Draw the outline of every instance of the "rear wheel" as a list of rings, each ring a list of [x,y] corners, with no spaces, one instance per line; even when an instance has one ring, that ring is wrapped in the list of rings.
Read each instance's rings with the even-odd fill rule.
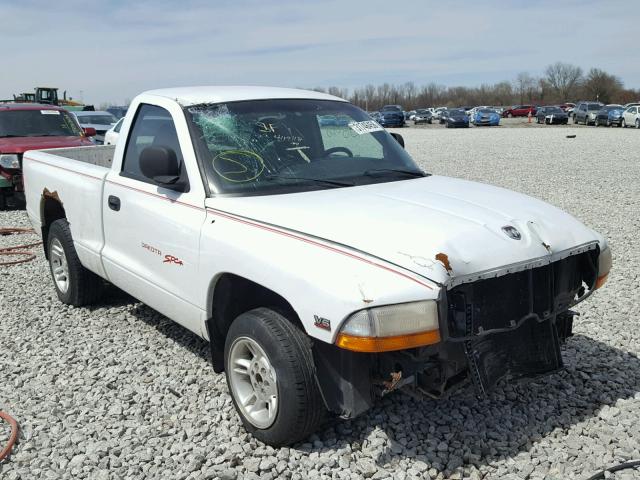
[[[315,371],[309,338],[281,314],[267,308],[258,308],[242,314],[232,323],[225,342],[225,369],[227,381],[234,405],[246,430],[263,442],[272,446],[288,445],[304,439],[316,430],[325,418],[326,410],[315,379]]]
[[[635,124],[636,129],[640,129],[640,118],[638,119],[636,119]]]
[[[58,298],[64,303],[76,306],[86,305],[95,301],[101,295],[103,283],[102,279],[82,266],[74,246],[69,225],[66,219],[60,219],[53,222],[49,229],[47,244],[47,250],[51,273]]]

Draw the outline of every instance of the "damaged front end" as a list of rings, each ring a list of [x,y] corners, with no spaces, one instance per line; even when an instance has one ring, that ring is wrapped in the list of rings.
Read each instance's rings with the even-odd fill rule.
[[[441,341],[436,344],[402,350],[379,353],[356,353],[327,344],[316,344],[314,351],[320,386],[328,408],[346,418],[354,417],[372,406],[375,399],[401,388],[409,394],[438,399],[471,380],[479,395],[485,395],[502,379],[517,380],[534,378],[555,372],[563,368],[560,345],[572,332],[573,317],[577,314],[569,309],[590,295],[600,284],[599,271],[602,261],[599,245],[594,242],[568,253],[514,268],[466,279],[463,283],[457,282],[442,290],[438,303]],[[606,251],[608,258],[605,275],[610,267],[610,251]]]

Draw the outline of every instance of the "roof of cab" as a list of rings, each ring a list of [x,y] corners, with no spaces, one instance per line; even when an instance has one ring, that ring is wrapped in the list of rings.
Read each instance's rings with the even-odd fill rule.
[[[37,110],[64,110],[63,108],[58,106],[47,104],[25,103],[0,103],[0,110]]]
[[[274,87],[250,86],[195,86],[149,90],[145,94],[173,99],[182,106],[250,100],[281,99],[305,99],[328,100],[347,102],[344,99],[320,92],[298,89]]]

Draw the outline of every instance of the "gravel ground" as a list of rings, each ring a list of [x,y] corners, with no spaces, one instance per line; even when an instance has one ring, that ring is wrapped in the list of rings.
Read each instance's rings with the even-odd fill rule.
[[[20,440],[9,461],[0,464],[1,479],[231,479],[316,478],[559,479],[584,479],[601,467],[640,456],[640,335],[638,331],[640,250],[638,243],[640,200],[640,132],[634,130],[550,127],[542,129],[490,129],[446,130],[422,128],[402,130],[408,149],[427,171],[495,184],[537,196],[567,210],[609,237],[614,252],[614,269],[606,286],[579,308],[581,316],[564,350],[566,371],[530,384],[505,385],[485,400],[477,400],[469,388],[443,401],[417,401],[398,393],[386,397],[378,407],[352,422],[336,422],[295,448],[272,449],[245,435],[227,392],[224,376],[214,374],[208,361],[206,342],[114,289],[103,304],[90,308],[70,308],[57,302],[42,253],[31,263],[0,270],[0,409],[11,413],[21,424]],[[23,211],[0,212],[0,226],[27,226]],[[3,237],[0,246],[24,242],[26,237]],[[609,478],[625,479],[640,478],[626,471]],[[0,446],[5,442],[9,431],[0,424]]]

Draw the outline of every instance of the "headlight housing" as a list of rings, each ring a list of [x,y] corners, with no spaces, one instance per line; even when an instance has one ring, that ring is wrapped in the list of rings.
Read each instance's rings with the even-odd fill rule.
[[[20,169],[20,163],[18,155],[14,154],[0,154],[0,166],[7,169]]]
[[[380,352],[400,350],[438,343],[440,339],[437,302],[433,300],[390,305],[361,310],[352,314],[344,323],[336,340],[336,346],[358,352]]]

